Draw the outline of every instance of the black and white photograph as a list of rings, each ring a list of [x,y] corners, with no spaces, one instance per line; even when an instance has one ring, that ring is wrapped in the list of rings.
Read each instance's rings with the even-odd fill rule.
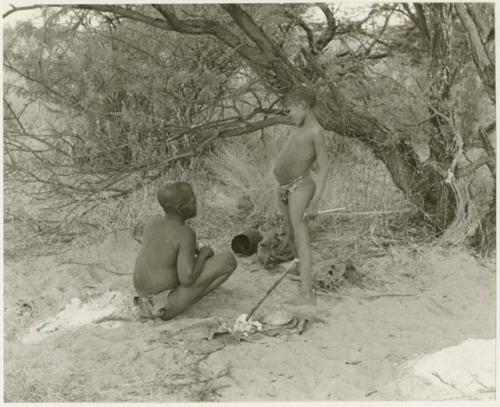
[[[39,3],[2,1],[3,63],[3,403],[349,402],[371,402],[496,401],[496,127],[495,2],[486,2],[207,2],[128,3],[124,2]]]

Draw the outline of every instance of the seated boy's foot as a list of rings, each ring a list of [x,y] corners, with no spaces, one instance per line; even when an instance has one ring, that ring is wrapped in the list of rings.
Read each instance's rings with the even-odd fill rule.
[[[159,315],[161,320],[166,321],[170,320],[173,317],[168,316],[166,308],[161,308],[159,311]]]
[[[151,307],[151,305],[146,297],[141,297],[137,296],[132,299],[134,300],[133,301],[134,305],[137,309],[139,316],[143,318],[153,318]]]
[[[167,298],[171,290],[167,290],[162,292],[155,295],[150,295],[145,297],[135,296],[133,299],[133,303],[138,313],[141,318],[154,319],[159,317],[163,319],[164,314],[166,313],[166,309],[164,305],[168,301]]]

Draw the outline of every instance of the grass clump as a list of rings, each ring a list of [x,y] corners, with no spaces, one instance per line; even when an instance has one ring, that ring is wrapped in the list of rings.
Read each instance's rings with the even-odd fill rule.
[[[214,180],[226,202],[228,206],[225,214],[235,222],[248,225],[266,222],[275,222],[279,212],[278,200],[276,190],[276,182],[272,170],[272,166],[279,147],[278,141],[274,139],[246,142],[239,139],[225,146],[206,162],[208,169],[213,175]],[[224,205],[219,198],[219,203]]]

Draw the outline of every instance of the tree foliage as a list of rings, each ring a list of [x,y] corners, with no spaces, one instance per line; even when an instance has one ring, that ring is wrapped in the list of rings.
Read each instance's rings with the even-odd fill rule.
[[[8,83],[3,101],[9,128],[5,141],[7,171],[42,183],[44,193],[64,193],[76,199],[79,194],[93,196],[99,192],[123,195],[160,176],[174,162],[190,160],[228,137],[244,134],[286,121],[280,110],[279,98],[292,84],[305,83],[314,88],[319,96],[316,112],[324,129],[363,141],[386,166],[393,179],[426,220],[441,231],[452,223],[463,206],[457,180],[485,164],[494,172],[491,144],[481,145],[486,154],[473,164],[463,160],[464,140],[486,141],[481,132],[495,130],[493,125],[464,130],[461,111],[475,115],[474,102],[459,89],[477,78],[494,104],[493,9],[489,5],[415,4],[374,4],[361,16],[342,18],[335,6],[295,4],[211,5],[78,5],[46,7],[43,28],[24,23],[5,35],[4,66],[19,79]],[[16,93],[28,101],[41,100],[45,108],[58,118],[43,135],[25,125],[21,109],[7,100]],[[415,149],[415,140],[427,143],[431,155],[423,161]],[[315,7],[323,19],[308,20],[305,13]],[[18,164],[29,157],[29,165]]]

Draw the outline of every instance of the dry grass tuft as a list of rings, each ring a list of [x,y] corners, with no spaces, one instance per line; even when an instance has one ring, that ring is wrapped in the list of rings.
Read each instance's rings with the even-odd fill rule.
[[[277,153],[277,144],[274,140],[270,140],[265,143],[247,144],[240,140],[236,140],[225,147],[207,162],[208,168],[213,172],[216,184],[221,186],[221,190],[236,207],[230,208],[235,211],[235,220],[249,223],[264,219],[268,220],[276,216],[279,210],[277,197],[275,192],[276,188],[276,182],[272,173],[273,159]]]
[[[146,185],[126,198],[100,201],[94,208],[90,203],[82,206],[77,213],[73,213],[70,221],[56,233],[49,234],[50,224],[41,231],[34,228],[34,217],[39,224],[47,212],[37,211],[35,216],[27,205],[6,204],[11,211],[9,220],[30,230],[30,238],[24,241],[39,239],[40,251],[46,250],[49,245],[57,243],[62,247],[70,245],[85,246],[103,238],[112,231],[120,229],[134,230],[137,225],[144,224],[150,217],[162,213],[156,201],[156,191],[159,184],[166,180],[184,180],[191,183],[196,194],[198,205],[198,216],[191,221],[201,240],[209,240],[211,244],[226,246],[233,235],[244,229],[258,226],[263,233],[279,232],[281,221],[272,166],[284,138],[284,129],[266,130],[262,136],[253,135],[224,142],[213,155],[208,156],[187,168],[176,167],[162,179]],[[346,212],[381,212],[408,208],[408,204],[402,194],[394,185],[385,167],[361,144],[349,139],[341,139],[331,136],[327,139],[331,164],[330,174],[319,209],[344,207]],[[376,239],[380,236],[391,238],[394,232],[393,224],[396,217],[400,224],[405,224],[404,215],[388,216],[381,214],[351,215],[343,211],[332,214],[322,215],[310,223],[311,239],[315,241],[331,236],[339,237],[345,234],[368,235]]]

